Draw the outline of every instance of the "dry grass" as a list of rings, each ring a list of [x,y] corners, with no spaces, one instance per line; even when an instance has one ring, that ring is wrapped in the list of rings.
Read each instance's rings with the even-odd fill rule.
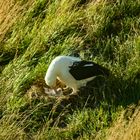
[[[109,140],[140,140],[140,124],[139,126],[140,120],[140,106],[136,107],[134,105],[130,107],[124,111],[123,112],[121,117],[114,123],[113,127],[110,128],[107,134],[107,135],[106,139]]]
[[[0,3],[0,41],[2,41],[4,39],[5,35],[10,28],[14,24],[17,19],[18,18],[22,18],[22,15],[25,11],[25,9],[32,5],[33,1],[34,0],[29,0],[26,4],[22,4],[19,2],[15,2],[15,0],[1,0]]]

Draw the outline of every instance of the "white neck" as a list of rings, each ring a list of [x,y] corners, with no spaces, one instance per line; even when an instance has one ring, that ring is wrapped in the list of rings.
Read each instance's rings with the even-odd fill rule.
[[[57,75],[55,69],[51,67],[49,67],[46,74],[45,79],[46,84],[51,87],[55,87],[56,83]]]

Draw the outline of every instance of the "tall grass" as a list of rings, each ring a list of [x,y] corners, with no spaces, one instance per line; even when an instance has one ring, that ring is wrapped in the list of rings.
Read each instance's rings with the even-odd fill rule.
[[[1,0],[0,5],[0,91],[0,139],[55,139],[103,139],[107,135],[106,131],[119,116],[120,112],[125,110],[131,104],[137,104],[140,97],[140,83],[139,79],[140,71],[140,15],[139,11],[140,7],[140,0],[135,1],[131,0],[126,1],[116,0],[112,1],[104,0],[93,1],[71,0],[62,0],[56,1],[38,0],[34,1],[30,0],[23,1],[15,0]],[[105,86],[95,87],[96,81],[88,88],[81,90],[78,96],[69,97],[49,98],[45,96],[43,88],[45,87],[44,76],[49,64],[54,57],[60,55],[69,55],[73,53],[79,53],[82,59],[91,60],[96,62],[106,67],[111,71],[113,76],[108,79]]]

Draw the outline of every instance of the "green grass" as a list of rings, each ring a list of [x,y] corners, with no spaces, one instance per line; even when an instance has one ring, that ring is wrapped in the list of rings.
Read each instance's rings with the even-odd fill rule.
[[[1,16],[0,25],[0,32],[3,36],[0,36],[0,118],[0,137],[2,140],[21,139],[37,139],[41,140],[48,139],[81,139],[85,140],[90,139],[104,139],[107,129],[111,127],[112,123],[120,116],[120,112],[126,109],[129,105],[133,104],[137,105],[140,98],[140,39],[140,0],[126,0],[128,1],[116,0],[113,1],[103,0],[96,1],[68,0],[53,1],[39,0],[34,1],[30,0],[23,1],[15,0],[8,0],[13,4],[7,10],[0,2],[0,8],[3,9],[5,16]],[[78,52],[83,59],[94,61],[106,67],[112,72],[113,76],[109,78],[103,87],[93,86],[88,89],[84,89],[79,95],[69,98],[50,99],[43,95],[43,87],[45,86],[44,77],[49,64],[55,56],[62,55],[68,55]],[[19,12],[9,12],[19,10]],[[13,20],[8,17],[12,16]]]

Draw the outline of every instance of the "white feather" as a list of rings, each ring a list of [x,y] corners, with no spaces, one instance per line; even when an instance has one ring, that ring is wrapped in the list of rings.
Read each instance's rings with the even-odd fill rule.
[[[84,67],[89,66],[93,66],[93,64],[85,64]]]

